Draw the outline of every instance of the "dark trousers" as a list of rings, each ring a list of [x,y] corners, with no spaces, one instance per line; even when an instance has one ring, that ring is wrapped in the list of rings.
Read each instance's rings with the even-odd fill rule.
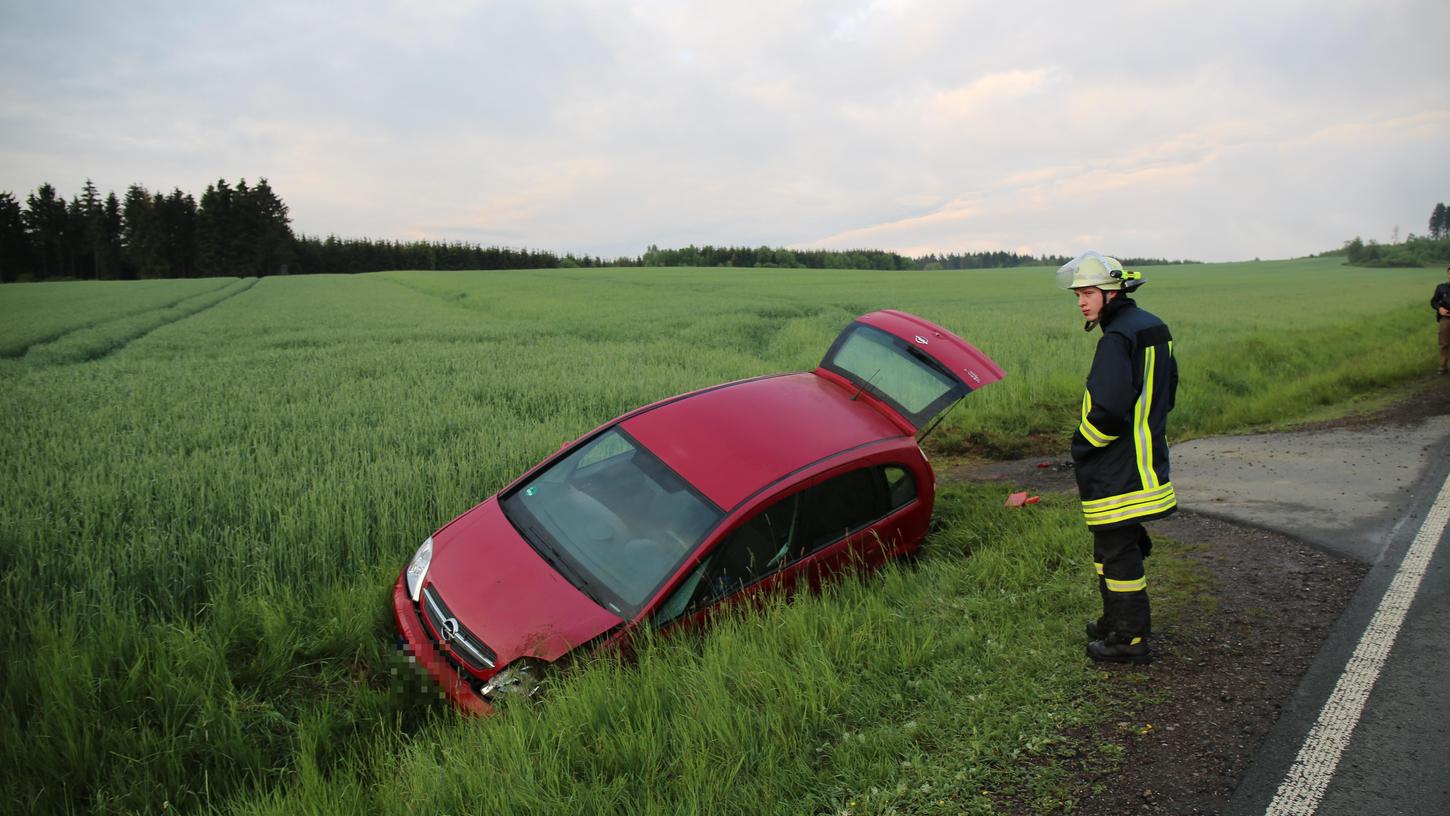
[[[1143,561],[1151,552],[1152,542],[1142,524],[1131,524],[1108,530],[1094,530],[1094,557],[1103,604],[1102,628],[1130,641],[1133,637],[1145,637],[1151,633],[1151,613],[1146,583]]]
[[[1450,318],[1443,318],[1438,321],[1437,327],[1439,351],[1439,369],[1443,374],[1447,369],[1447,365],[1450,365]]]

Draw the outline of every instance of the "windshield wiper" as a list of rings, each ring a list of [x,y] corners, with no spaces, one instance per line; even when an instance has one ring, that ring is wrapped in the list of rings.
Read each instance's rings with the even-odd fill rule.
[[[605,602],[600,598],[589,580],[579,571],[567,565],[564,559],[560,557],[547,545],[537,529],[530,525],[524,525],[522,529],[528,542],[543,559],[580,591],[600,606],[606,606]]]

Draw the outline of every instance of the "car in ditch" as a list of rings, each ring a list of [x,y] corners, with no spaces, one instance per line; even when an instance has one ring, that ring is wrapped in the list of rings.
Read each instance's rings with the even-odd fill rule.
[[[926,534],[934,501],[934,474],[918,440],[962,397],[1003,377],[1003,371],[979,350],[944,328],[904,312],[885,310],[864,315],[845,327],[814,371],[744,379],[684,394],[628,412],[566,445],[493,496],[428,536],[397,580],[392,599],[403,647],[457,705],[469,713],[489,713],[504,695],[532,695],[543,676],[582,651],[623,648],[642,627],[661,629],[700,623],[719,607],[766,592],[811,587],[847,568],[870,568],[917,550]]]

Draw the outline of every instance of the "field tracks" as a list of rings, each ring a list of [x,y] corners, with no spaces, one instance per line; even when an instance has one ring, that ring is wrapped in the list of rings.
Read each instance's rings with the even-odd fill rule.
[[[27,336],[23,331],[19,336],[0,340],[0,359],[21,359],[32,349],[58,341],[68,335],[126,318],[174,307],[197,296],[222,290],[236,281],[217,280],[217,285],[202,292],[192,291],[161,303],[141,304],[134,311],[118,316],[111,310],[96,316],[90,316],[83,310],[78,314],[73,312],[68,320],[49,330],[36,335]]]
[[[50,340],[32,344],[20,355],[23,362],[44,365],[53,365],[88,362],[108,356],[157,330],[216,306],[248,290],[258,282],[259,278],[243,278],[226,285],[142,312],[108,320],[98,321],[62,332]]]
[[[475,305],[470,305],[464,302],[468,297],[468,293],[463,291],[442,292],[404,281],[390,275],[385,275],[377,277],[432,302],[441,303],[452,308],[460,309],[475,313],[482,311],[482,301],[474,300]]]

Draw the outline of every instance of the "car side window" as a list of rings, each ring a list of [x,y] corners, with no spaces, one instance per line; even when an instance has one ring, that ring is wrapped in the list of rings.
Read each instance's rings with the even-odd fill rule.
[[[702,580],[707,565],[701,564],[689,575],[657,609],[651,619],[652,624],[657,628],[664,627],[678,618],[691,609],[691,603]]]
[[[886,514],[887,508],[886,484],[881,468],[864,468],[839,475],[801,493],[800,518],[791,549],[792,560],[806,556]]]
[[[902,467],[896,466],[885,466],[883,472],[888,492],[890,509],[894,510],[904,506],[917,497],[917,491],[915,481],[910,471]]]

